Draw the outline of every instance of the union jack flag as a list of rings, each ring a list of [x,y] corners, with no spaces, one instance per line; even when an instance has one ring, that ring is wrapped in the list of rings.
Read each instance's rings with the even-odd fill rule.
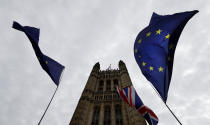
[[[125,87],[127,88],[122,89],[117,86],[117,90],[119,95],[123,101],[124,101],[130,106],[136,109],[146,120],[149,124],[150,125],[157,125],[158,121],[158,117],[156,115],[151,109],[144,105],[140,98],[136,92],[133,86]]]

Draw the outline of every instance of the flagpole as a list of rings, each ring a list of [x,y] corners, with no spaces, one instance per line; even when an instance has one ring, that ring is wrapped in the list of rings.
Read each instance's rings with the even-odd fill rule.
[[[152,84],[150,84],[157,94],[161,99],[162,101],[166,106],[175,118],[179,123],[181,125],[183,124],[180,122],[180,121],[169,107],[163,99],[159,94]]]
[[[65,67],[62,72],[59,80],[59,84],[58,84],[54,93],[46,109],[45,110],[45,111],[40,120],[38,124],[39,125],[41,124],[41,122],[45,115],[54,97],[57,91],[61,81]]]
[[[166,103],[164,103],[169,110],[176,119],[180,124],[181,125],[182,125],[182,124],[173,112]]]
[[[157,92],[156,90],[156,92],[159,96],[165,105],[169,110],[171,113],[179,123],[181,125],[183,124],[180,122],[180,121],[173,112],[170,108],[166,103],[167,102],[164,102],[162,98]]]
[[[45,110],[45,111],[40,120],[38,124],[39,125],[40,125],[42,120],[46,113],[54,97],[58,89],[59,85],[56,87],[56,89],[47,107]]]

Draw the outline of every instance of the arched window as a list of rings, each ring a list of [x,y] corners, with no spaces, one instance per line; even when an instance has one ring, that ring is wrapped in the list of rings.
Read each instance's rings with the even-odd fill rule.
[[[99,83],[98,91],[101,92],[103,92],[104,82],[102,79]]]
[[[110,125],[111,123],[111,111],[110,106],[105,106],[104,113],[104,125]]]
[[[111,80],[107,80],[106,85],[106,91],[110,91],[111,89]]]
[[[95,106],[94,109],[92,121],[91,125],[98,125],[99,123],[99,119],[100,107],[99,106]]]
[[[115,119],[116,125],[123,125],[122,115],[121,106],[122,105],[115,105]]]

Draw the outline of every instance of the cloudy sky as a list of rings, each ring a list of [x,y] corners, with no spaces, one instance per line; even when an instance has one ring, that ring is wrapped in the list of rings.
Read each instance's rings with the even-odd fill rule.
[[[186,26],[180,38],[175,55],[174,69],[167,103],[184,125],[210,125],[210,70],[209,66],[210,62],[210,39],[209,37],[210,1],[204,0],[178,0],[174,1],[164,0],[78,0],[38,0],[34,1],[30,0],[0,0],[0,94],[0,125],[36,125],[45,109],[56,87],[56,86],[49,77],[41,68],[27,37],[23,33],[11,28],[13,20],[17,21],[21,24],[37,27],[41,29],[40,40],[40,47],[44,53],[66,66],[60,86],[50,107],[41,125],[68,125],[70,121],[87,80],[93,66],[96,62],[100,62],[101,69],[107,69],[111,63],[112,68],[117,68],[119,60],[123,60],[126,64],[128,70],[133,83],[138,93],[146,105],[153,109],[159,118],[159,125],[177,125],[178,123],[168,110],[155,92],[150,84],[143,76],[135,61],[133,54],[133,47],[134,41],[138,32],[148,25],[151,16],[154,11],[160,14],[167,14],[198,9],[200,12],[191,19]]]

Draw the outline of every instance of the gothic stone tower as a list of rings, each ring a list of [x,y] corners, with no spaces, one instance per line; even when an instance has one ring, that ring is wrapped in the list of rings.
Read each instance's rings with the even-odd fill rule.
[[[131,108],[125,103],[121,100],[117,93],[115,86],[119,86],[122,88],[124,88],[131,85],[132,83],[130,78],[126,67],[123,61],[119,61],[119,69],[109,69],[102,71],[100,69],[100,64],[96,63],[93,68],[82,94],[75,111],[71,120],[70,125],[146,125],[146,123],[144,119],[137,111],[132,108]]]

